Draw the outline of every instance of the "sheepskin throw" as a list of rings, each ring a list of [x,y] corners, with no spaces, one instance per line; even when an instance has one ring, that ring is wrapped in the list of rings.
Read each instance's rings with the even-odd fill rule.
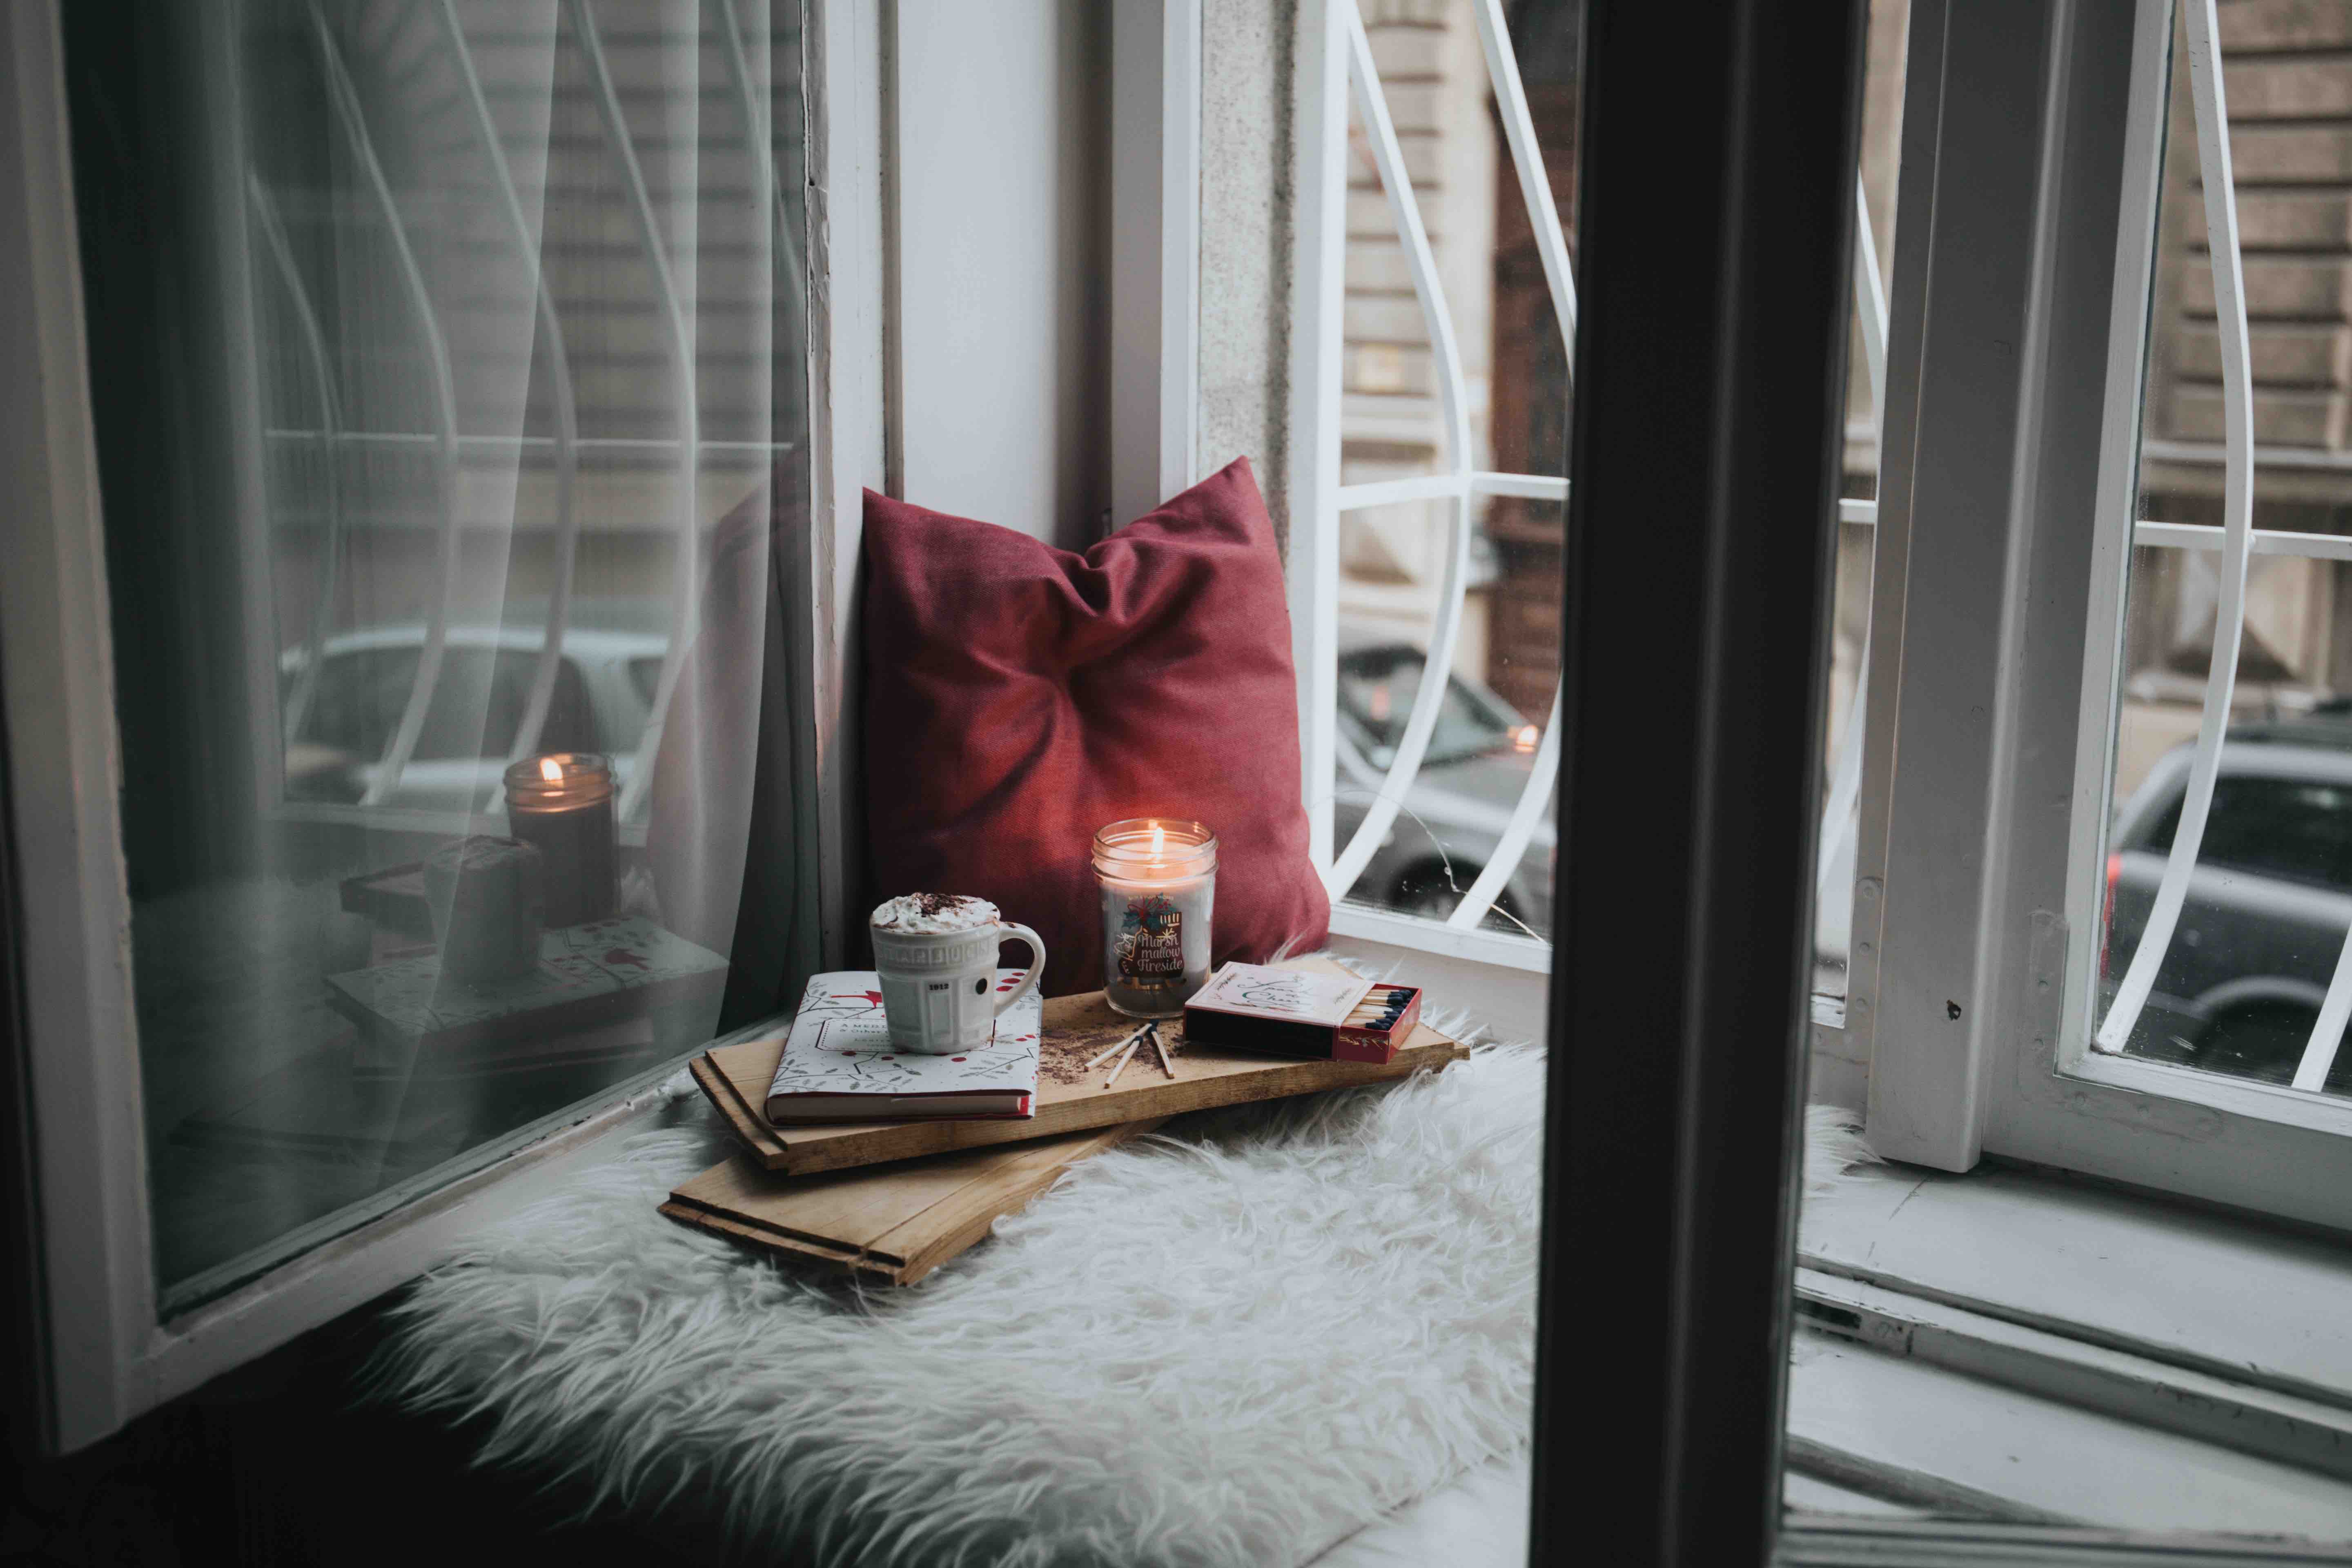
[[[655,1213],[667,1189],[722,1156],[726,1141],[698,1100],[681,1093],[667,1119],[562,1194],[515,1217],[419,1284],[384,1362],[388,1392],[413,1407],[494,1412],[497,1429],[482,1458],[588,1479],[601,1506],[693,1509],[774,1560],[831,1565],[1301,1564],[1381,1514],[1528,1440],[1544,1061],[1532,1047],[1485,1045],[1465,1063],[1401,1084],[1206,1114],[1085,1163],[987,1241],[911,1289],[866,1290],[763,1259]],[[1817,1180],[1855,1152],[1815,1137],[1807,1173]]]

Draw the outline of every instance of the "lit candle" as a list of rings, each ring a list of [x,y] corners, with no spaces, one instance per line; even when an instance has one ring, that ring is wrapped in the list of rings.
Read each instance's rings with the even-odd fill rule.
[[[544,861],[545,923],[550,929],[582,924],[610,916],[617,904],[616,845],[613,776],[607,758],[593,752],[560,752],[518,762],[506,769],[505,783],[511,837],[538,848]]]
[[[1114,1010],[1137,1018],[1162,1018],[1181,1016],[1185,1002],[1206,983],[1210,971],[1213,908],[1218,842],[1213,833],[1199,822],[1139,818],[1112,823],[1097,832],[1092,858],[1102,897],[1106,997]]]

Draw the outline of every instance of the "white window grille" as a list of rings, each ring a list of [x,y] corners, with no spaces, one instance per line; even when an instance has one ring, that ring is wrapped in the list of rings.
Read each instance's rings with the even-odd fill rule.
[[[2130,538],[2138,546],[2220,552],[2221,561],[2210,660],[2178,823],[2152,907],[2090,1047],[2110,1056],[2125,1051],[2174,943],[2208,828],[2233,706],[2247,619],[2249,566],[2256,553],[2326,560],[2352,560],[2352,538],[2252,527],[2256,462],[2294,461],[2295,452],[2256,449],[2252,350],[2243,254],[2217,14],[2211,0],[2190,0],[2182,9],[2205,222],[2211,242],[2206,249],[2216,306],[2224,438],[2218,452],[2180,443],[2148,443],[2147,455],[2220,460],[2223,470],[2222,522],[2217,525],[2135,520]],[[2314,1024],[2300,1053],[2290,1088],[2310,1095],[2322,1091],[2352,1012],[2352,933],[2347,933]],[[2099,682],[2103,706],[2085,719],[2104,742],[2114,721]]]
[[[1291,546],[1294,616],[1299,628],[1303,748],[1317,860],[1334,904],[1333,931],[1535,970],[1549,969],[1549,943],[1538,936],[1481,928],[1531,847],[1549,844],[1547,813],[1558,773],[1559,711],[1557,689],[1542,725],[1532,768],[1485,864],[1444,920],[1407,915],[1349,899],[1391,831],[1422,771],[1463,636],[1475,503],[1486,497],[1521,497],[1566,504],[1569,482],[1563,475],[1487,471],[1475,467],[1468,378],[1439,269],[1357,0],[1328,0],[1323,19],[1324,68],[1309,82],[1316,135],[1301,159],[1309,197],[1300,227],[1307,268],[1300,330],[1310,347],[1297,380],[1307,390],[1295,432],[1305,450],[1294,481],[1303,503]],[[1344,845],[1335,845],[1330,794],[1337,765],[1338,585],[1341,519],[1348,513],[1417,500],[1446,502],[1446,542],[1424,663],[1407,721],[1365,816]],[[1339,483],[1339,294],[1344,275],[1348,122],[1351,100],[1361,121],[1431,343],[1444,436],[1444,468],[1437,473],[1356,484]],[[1577,301],[1570,249],[1553,196],[1499,0],[1478,0],[1471,6],[1488,81],[1562,340],[1561,363],[1572,367]],[[1849,865],[1863,758],[1859,680],[1827,790],[1819,862],[1822,900],[1850,898],[1833,868]],[[1884,400],[1886,305],[1859,178],[1854,287],[1872,384],[1874,439]],[[1840,519],[1866,525],[1876,516],[1872,501],[1843,501]]]

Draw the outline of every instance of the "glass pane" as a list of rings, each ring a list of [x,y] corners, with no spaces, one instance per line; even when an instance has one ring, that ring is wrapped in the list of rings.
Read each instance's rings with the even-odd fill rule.
[[[2352,96],[2352,67],[2335,36],[2295,16],[2227,6],[2221,13],[2233,169],[2252,355],[2253,527],[2305,536],[2288,552],[2253,556],[2245,586],[2242,637],[2212,802],[2176,927],[2162,944],[2147,995],[2122,1042],[2124,1051],[2202,1070],[2284,1084],[2303,1059],[2352,920],[2346,844],[2352,839],[2352,720],[2342,692],[2352,664],[2352,601],[2329,541],[2352,533],[2352,440],[2343,415],[2351,331],[2339,293],[2344,204],[2352,184],[2326,150],[2340,129],[2309,120],[2306,105]],[[2184,802],[2218,635],[2222,562],[2212,534],[2141,526],[2130,555],[2112,747],[2112,795],[2098,1005],[2103,1016],[2147,936]],[[2182,20],[2176,17],[2141,420],[2138,518],[2146,522],[2215,526],[2223,521],[2221,356],[2194,105]],[[2331,1093],[2352,1091],[2352,1059],[2338,1062],[2311,1087]]]
[[[1460,460],[1475,470],[1556,477],[1566,472],[1570,354],[1491,90],[1471,0],[1414,10],[1366,14],[1367,29],[1457,342],[1472,448]],[[1434,919],[1450,915],[1488,867],[1529,781],[1558,680],[1565,507],[1557,500],[1476,493],[1470,499],[1467,583],[1451,675],[1426,758],[1350,895],[1358,903]],[[1432,643],[1460,503],[1439,495],[1345,510],[1339,520],[1341,621],[1335,843],[1343,849],[1381,791]],[[1360,115],[1352,111],[1340,479],[1352,486],[1454,469],[1442,397],[1443,372]],[[1510,34],[1541,158],[1566,237],[1573,242],[1580,4],[1539,0],[1508,8]],[[1487,931],[1549,936],[1553,835],[1547,809],[1481,923]]]
[[[1459,346],[1471,438],[1467,468],[1504,475],[1558,476],[1565,472],[1570,407],[1570,352],[1484,68],[1471,0],[1367,16],[1367,29]],[[1469,567],[1449,706],[1492,715],[1488,744],[1433,754],[1401,793],[1398,816],[1349,895],[1358,904],[1436,919],[1451,914],[1499,848],[1549,723],[1559,671],[1566,503],[1550,496],[1497,494],[1483,489],[1471,497]],[[1452,468],[1442,395],[1443,373],[1360,111],[1351,109],[1340,462],[1343,487],[1441,475]],[[1341,697],[1335,779],[1335,849],[1342,851],[1382,790],[1394,747],[1363,744],[1364,712],[1350,710],[1350,661],[1405,662],[1431,647],[1457,503],[1429,494],[1345,508],[1339,518]],[[1565,0],[1509,6],[1510,34],[1543,166],[1567,240],[1573,245],[1582,8]],[[1874,10],[1861,172],[1882,272],[1891,261],[1906,6],[1884,0]],[[1834,775],[1855,701],[1867,621],[1873,526],[1866,516],[1841,524],[1826,746]],[[1851,810],[1826,832],[1814,989],[1843,994],[1853,861]],[[1549,937],[1553,847],[1547,809],[1481,925],[1487,930]],[[1853,324],[1843,490],[1858,500],[1875,495],[1876,404],[1859,312]]]
[[[764,607],[712,589],[768,580],[764,552],[804,521],[800,14],[794,0],[598,0],[576,7],[541,0],[214,0],[179,12],[174,37],[134,58],[91,28],[74,40],[80,81],[131,86],[76,109],[125,778],[122,798],[158,1277],[169,1314],[449,1178],[549,1119],[655,1071],[799,978],[730,976],[744,842],[751,829]],[[763,862],[791,908],[801,868]]]

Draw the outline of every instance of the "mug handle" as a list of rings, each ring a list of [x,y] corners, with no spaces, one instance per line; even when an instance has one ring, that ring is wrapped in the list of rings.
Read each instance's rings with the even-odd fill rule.
[[[999,930],[1003,936],[1022,941],[1033,951],[1033,961],[1022,983],[1012,991],[997,999],[994,1005],[994,1016],[1000,1016],[1007,1008],[1024,998],[1037,988],[1046,960],[1046,951],[1037,934],[1027,926],[1013,922],[999,921]]]

